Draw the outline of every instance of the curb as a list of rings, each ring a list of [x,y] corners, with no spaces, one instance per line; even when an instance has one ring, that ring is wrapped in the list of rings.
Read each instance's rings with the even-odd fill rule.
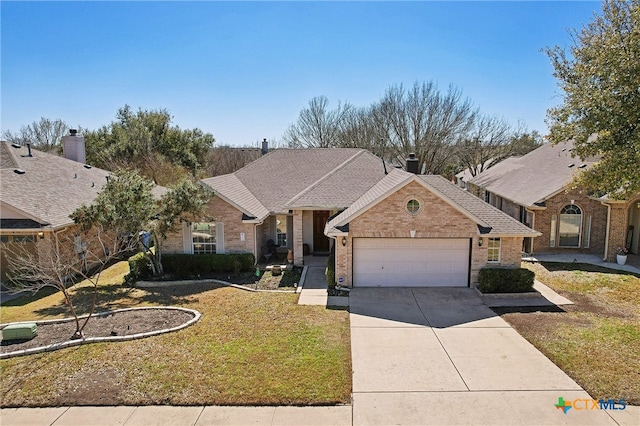
[[[127,308],[93,314],[94,317],[105,316],[120,312],[136,310],[156,309],[171,310],[177,310],[193,314],[193,318],[185,323],[175,327],[167,329],[162,329],[143,333],[139,333],[125,336],[116,336],[94,337],[72,340],[40,347],[27,349],[0,354],[0,359],[4,359],[13,357],[53,351],[84,344],[106,342],[135,340],[176,331],[183,329],[197,322],[201,318],[202,314],[198,311],[186,308],[176,307],[142,307],[138,308]],[[44,324],[61,323],[74,321],[74,318],[59,319],[36,321],[36,324]],[[84,315],[77,318],[82,319],[89,317],[88,315]],[[10,322],[5,324],[0,324],[0,328],[10,324]]]

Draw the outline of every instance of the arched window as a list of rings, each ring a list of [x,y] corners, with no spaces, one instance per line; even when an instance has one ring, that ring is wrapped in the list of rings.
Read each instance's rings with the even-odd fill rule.
[[[580,247],[581,232],[582,226],[582,211],[577,205],[567,205],[560,211],[560,220],[558,234],[559,232],[559,247],[571,247],[575,248]]]

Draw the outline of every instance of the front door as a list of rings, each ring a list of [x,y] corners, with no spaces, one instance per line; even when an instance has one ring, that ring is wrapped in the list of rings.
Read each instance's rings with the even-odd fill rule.
[[[330,215],[330,211],[313,211],[313,249],[314,253],[325,253],[329,252],[329,238],[324,235],[324,229]]]

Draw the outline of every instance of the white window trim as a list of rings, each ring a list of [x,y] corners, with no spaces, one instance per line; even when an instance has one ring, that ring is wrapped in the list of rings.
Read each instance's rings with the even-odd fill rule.
[[[497,264],[501,263],[501,239],[499,238],[488,238],[487,245],[487,263],[492,264]],[[498,245],[497,250],[498,248],[498,259],[496,260],[489,260],[489,252],[492,248],[491,247],[491,241],[497,241]]]
[[[581,247],[583,238],[583,228],[582,230],[583,225],[584,211],[581,207],[575,204],[569,204],[572,206],[574,206],[580,210],[580,215],[566,215],[569,216],[580,216],[580,222],[578,228],[578,241],[577,245],[567,246],[560,245],[560,228],[562,224],[562,212],[559,216],[558,225],[558,247],[561,248],[576,249]],[[566,205],[560,210],[562,210],[569,205]]]

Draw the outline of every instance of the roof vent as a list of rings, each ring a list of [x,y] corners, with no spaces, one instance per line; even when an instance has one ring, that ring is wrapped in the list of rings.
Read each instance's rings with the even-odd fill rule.
[[[77,129],[71,129],[70,128],[69,133],[71,136],[76,136],[78,131]]]
[[[20,175],[25,174],[25,170],[21,169],[14,169],[14,173],[18,174]]]
[[[582,164],[578,167],[582,169],[587,167],[587,165],[583,163],[584,164]]]
[[[18,143],[13,143],[10,145],[14,148],[18,149],[22,147],[22,145]]]
[[[86,164],[85,163],[84,168],[89,169],[93,168],[92,167],[91,165]]]
[[[575,163],[572,163],[567,166],[570,168],[571,168],[575,166]]]

